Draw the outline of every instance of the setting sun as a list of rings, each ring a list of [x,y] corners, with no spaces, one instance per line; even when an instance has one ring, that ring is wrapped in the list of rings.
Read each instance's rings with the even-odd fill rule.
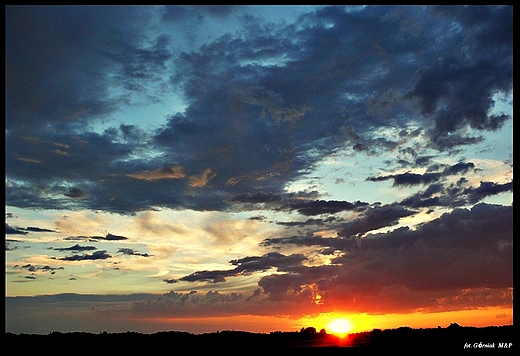
[[[332,320],[328,325],[327,323],[327,327],[329,331],[335,334],[340,334],[338,335],[346,334],[353,328],[352,323],[348,320],[344,318],[337,318]]]

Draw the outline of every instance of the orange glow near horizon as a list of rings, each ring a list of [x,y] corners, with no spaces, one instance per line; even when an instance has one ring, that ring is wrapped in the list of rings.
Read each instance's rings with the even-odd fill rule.
[[[472,326],[476,327],[512,325],[512,308],[491,308],[487,309],[464,310],[447,312],[429,313],[387,314],[370,314],[362,313],[358,314],[336,313],[324,313],[317,316],[308,316],[299,320],[300,323],[309,326],[314,326],[317,330],[324,329],[328,333],[340,334],[334,330],[336,324],[336,320],[344,320],[350,323],[351,329],[347,332],[354,333],[369,331],[376,329],[392,329],[405,326],[415,328],[435,328],[439,326],[443,328],[448,326],[452,323],[456,323],[462,326]]]
[[[488,309],[480,309],[433,313],[385,314],[368,314],[364,313],[354,314],[335,312],[316,315],[309,315],[303,318],[295,319],[288,316],[242,315],[210,317],[143,318],[134,319],[133,321],[148,325],[148,330],[172,330],[185,331],[193,333],[208,333],[225,330],[236,330],[259,333],[267,333],[275,331],[297,331],[307,327],[314,327],[318,333],[323,329],[328,333],[341,337],[351,334],[379,329],[393,329],[401,327],[424,328],[435,328],[440,327],[445,328],[452,323],[456,323],[462,326],[471,326],[478,327],[512,325],[512,308],[490,308]]]
[[[286,317],[251,315],[236,315],[234,316],[202,317],[184,317],[162,318],[144,318],[140,320],[157,325],[161,325],[163,329],[172,330],[185,331],[197,334],[227,330],[244,331],[256,333],[268,333],[272,331],[299,331],[302,325],[295,325],[294,320]]]

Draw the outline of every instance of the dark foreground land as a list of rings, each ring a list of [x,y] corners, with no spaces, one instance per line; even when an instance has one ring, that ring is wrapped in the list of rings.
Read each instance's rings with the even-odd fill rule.
[[[147,334],[131,332],[119,333],[109,333],[103,332],[98,334],[78,332],[67,333],[53,332],[47,335],[5,333],[4,346],[24,347],[55,353],[68,350],[67,354],[83,350],[103,354],[110,352],[131,352],[159,350],[204,350],[209,351],[228,350],[257,351],[261,349],[269,349],[274,350],[287,348],[312,349],[318,348],[322,351],[335,351],[343,353],[358,350],[411,350],[422,352],[438,350],[456,351],[488,350],[492,349],[504,352],[515,348],[513,325],[496,327],[462,327],[457,324],[452,324],[445,328],[414,329],[407,327],[383,330],[377,329],[368,332],[354,333],[342,338],[328,333],[324,330],[317,333],[315,327],[304,328],[299,332],[290,332],[252,333],[240,331],[224,331],[202,334],[193,334],[185,332],[169,331]]]

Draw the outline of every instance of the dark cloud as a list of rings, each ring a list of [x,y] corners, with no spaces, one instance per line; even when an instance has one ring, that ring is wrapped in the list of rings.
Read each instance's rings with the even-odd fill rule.
[[[8,224],[6,222],[5,233],[8,234],[18,234],[25,235],[29,233],[30,232],[56,232],[56,230],[54,230],[42,228],[30,226],[25,228],[19,227],[12,227]]]
[[[81,246],[78,244],[77,244],[70,247],[64,248],[52,248],[53,250],[60,251],[87,251],[96,250],[97,248],[93,246]]]
[[[237,266],[231,270],[199,271],[195,272],[187,276],[182,277],[178,279],[165,279],[164,281],[168,283],[175,283],[183,281],[188,282],[193,282],[202,281],[214,283],[223,282],[227,280],[225,278],[242,275],[247,275],[255,272],[266,271],[274,267],[276,267],[279,272],[287,272],[301,267],[302,262],[307,259],[307,258],[300,254],[294,254],[287,256],[276,252],[272,252],[262,256],[248,257],[241,259],[232,260],[228,263]]]
[[[399,203],[403,206],[413,208],[444,206],[456,207],[464,205],[466,201],[462,195],[461,197],[461,189],[456,187],[452,188],[446,188],[441,184],[436,183],[429,186],[426,190],[418,192],[407,197]]]
[[[367,232],[389,226],[393,226],[398,223],[400,218],[410,216],[415,214],[415,211],[406,208],[397,204],[390,204],[392,205],[377,206],[379,205],[373,206],[365,211],[361,216],[351,221],[341,224],[341,230],[338,234],[338,236],[349,238],[355,236],[362,235]]]
[[[368,227],[375,214],[381,214],[387,225],[391,225],[397,218],[409,214],[404,209],[391,206],[365,211],[364,228],[360,222],[345,224],[345,228],[335,239],[310,235],[267,239],[261,244],[266,247],[288,245],[301,246],[319,246],[340,252],[331,261],[330,265],[308,266],[301,264],[307,259],[302,255],[285,256],[279,253],[245,258],[230,261],[236,268],[232,270],[200,271],[174,281],[224,282],[227,277],[268,270],[273,267],[284,274],[274,274],[262,277],[258,283],[261,295],[272,301],[311,301],[316,292],[321,295],[321,302],[335,305],[348,310],[375,312],[383,305],[387,311],[401,312],[412,309],[435,310],[456,310],[459,298],[476,307],[487,304],[491,299],[495,306],[509,303],[507,289],[512,287],[512,207],[480,203],[469,209],[456,209],[437,218],[419,225],[414,230],[404,226],[384,233],[368,233],[362,238],[345,238],[340,235],[353,235],[345,231],[370,231]],[[432,295],[452,295],[454,300],[432,301]],[[463,290],[472,288],[472,301],[463,296]],[[488,301],[481,293],[488,289]],[[374,224],[373,228],[383,224]]]
[[[158,79],[157,72],[164,69],[164,62],[170,58],[164,47],[164,38],[158,38],[147,46],[139,42],[143,28],[148,21],[151,9],[145,7],[65,6],[12,6],[6,6],[6,104],[6,130],[16,130],[22,128],[33,131],[46,125],[88,120],[112,113],[121,103],[128,103],[128,93],[115,97],[109,88],[119,87],[133,92],[144,91],[144,80],[151,84]]]
[[[100,241],[98,240],[107,241],[116,241],[129,239],[127,237],[123,236],[115,235],[108,233],[104,236],[69,236],[65,238],[64,239],[64,240],[73,241],[77,240],[86,241]]]
[[[284,243],[329,246],[344,252],[341,256],[334,258],[331,265],[303,268],[288,274],[262,277],[258,284],[270,298],[284,300],[304,290],[306,285],[315,285],[324,302],[356,310],[375,311],[383,305],[385,310],[401,311],[420,308],[431,310],[444,310],[455,307],[456,295],[463,295],[466,288],[471,288],[476,298],[473,302],[463,298],[470,305],[487,305],[483,295],[476,296],[479,291],[488,290],[489,298],[499,305],[510,303],[507,290],[512,287],[512,208],[498,205],[479,204],[470,209],[457,209],[434,220],[424,223],[415,229],[399,228],[386,233],[370,234],[354,243],[343,243],[349,241],[336,238],[306,237],[295,237],[266,241],[267,245]],[[453,294],[454,298],[443,303],[432,301],[432,293],[442,295]],[[378,305],[375,310],[371,302]]]
[[[162,13],[162,19],[169,22],[184,21],[189,21],[195,19],[201,20],[206,16],[221,18],[226,18],[231,14],[240,10],[240,7],[225,5],[203,5],[192,7],[194,6],[183,6],[176,5],[172,6],[164,6]]]
[[[358,242],[356,239],[339,237],[330,238],[326,238],[321,236],[312,234],[302,236],[298,235],[287,237],[268,238],[262,241],[261,245],[266,247],[273,246],[287,245],[304,246],[320,246],[330,248],[333,253],[336,250],[346,250],[347,248],[357,246]]]
[[[471,162],[460,162],[456,164],[445,168],[443,172],[443,175],[452,175],[461,173],[465,173],[475,168],[475,165]]]
[[[499,184],[492,182],[486,182],[482,181],[478,187],[472,187],[465,189],[463,193],[468,195],[468,202],[473,204],[488,196],[495,195],[504,192],[513,191],[513,181],[501,184]]]
[[[228,199],[229,203],[247,204],[251,206],[261,206],[265,208],[269,208],[280,211],[296,211],[301,214],[307,216],[311,216],[323,214],[332,214],[344,211],[353,211],[362,210],[368,207],[369,203],[358,201],[354,202],[331,200],[318,200],[314,199],[317,195],[316,191],[309,192],[287,193],[281,194],[267,193],[262,191],[253,194],[249,193],[245,193],[237,194]]]
[[[94,260],[98,260],[107,259],[113,257],[109,254],[108,254],[106,250],[102,250],[100,251],[96,251],[91,254],[74,255],[61,258],[57,258],[58,260],[69,261],[75,261]]]
[[[65,196],[75,199],[83,199],[88,197],[88,194],[83,189],[74,187],[69,189],[68,193],[64,193]]]
[[[440,183],[436,183],[429,186],[426,190],[415,193],[402,200],[400,204],[404,206],[413,208],[426,207],[442,206],[459,207],[468,204],[475,204],[487,197],[513,190],[513,181],[501,184],[492,182],[480,182],[479,187],[472,187],[464,188],[460,187],[467,181],[462,177],[457,183],[446,186]]]
[[[18,244],[20,241],[12,239],[6,239],[5,242],[5,251],[12,251],[18,249],[18,246],[15,244]]]
[[[146,257],[150,257],[150,255],[146,253],[141,253],[137,252],[132,249],[128,248],[119,248],[117,252],[117,253],[121,253],[125,255],[129,255]]]
[[[412,121],[419,125],[431,148],[444,151],[483,141],[482,131],[499,129],[511,116],[491,113],[494,95],[512,92],[512,6],[476,6],[455,8],[371,6],[353,12],[334,6],[320,8],[301,16],[296,24],[263,24],[255,16],[241,17],[248,10],[237,7],[199,7],[7,6],[6,11],[6,205],[24,208],[90,209],[129,214],[159,207],[205,210],[227,210],[248,196],[252,204],[275,204],[288,183],[311,171],[322,158],[339,149],[348,149],[351,154],[374,154],[406,147],[406,141],[419,135],[418,129],[407,126]],[[168,115],[163,124],[150,131],[125,123],[95,131],[92,126],[123,108],[156,103],[173,94],[182,96],[186,110]],[[195,39],[198,26],[218,17],[240,22],[240,30],[216,35],[203,45],[176,49],[176,40],[162,25],[191,24]],[[306,216],[349,210],[346,203],[320,200],[298,210]],[[397,185],[433,184],[441,172],[429,172],[421,176],[410,174],[392,176]],[[402,128],[399,142],[378,132],[377,128]],[[159,12],[164,23],[151,20]],[[476,130],[472,133],[463,129],[468,126]]]
[[[303,215],[310,216],[324,214],[333,214],[342,211],[362,210],[367,208],[369,204],[365,202],[355,201],[357,202],[352,203],[345,201],[333,201],[316,200],[308,202],[290,204],[289,208],[297,211]]]
[[[41,272],[50,272],[50,274],[54,274],[58,270],[62,270],[65,268],[61,267],[52,267],[47,265],[43,266],[39,266],[30,264],[25,264],[27,265],[19,266],[21,267],[15,266],[15,268],[19,268],[23,270],[26,270],[32,273]]]
[[[72,241],[76,240],[93,241],[97,241],[101,240],[104,241],[117,241],[126,240],[129,238],[128,237],[116,235],[110,234],[112,233],[108,233],[104,236],[69,236],[64,239],[65,240],[72,240]]]
[[[394,186],[411,186],[421,184],[429,184],[437,181],[445,176],[463,173],[475,168],[475,165],[471,162],[460,162],[454,165],[445,167],[443,171],[439,172],[428,172],[421,174],[407,172],[399,174],[395,174],[372,177],[368,177],[367,180],[375,182],[393,179],[394,181]]]
[[[106,240],[111,241],[124,240],[128,239],[127,237],[123,236],[116,235],[108,233],[107,233],[104,238]]]
[[[328,224],[337,220],[334,216],[332,216],[325,219],[316,219],[312,218],[308,219],[305,221],[295,221],[281,222],[277,222],[278,225],[287,226],[287,227],[298,226],[310,226],[315,225],[320,226]]]
[[[458,133],[453,133],[451,134],[437,134],[433,137],[431,143],[430,141],[429,146],[437,150],[442,151],[451,150],[459,148],[462,146],[477,144],[485,140],[483,136],[476,136],[462,135]]]
[[[370,177],[366,179],[375,182],[382,181],[390,179],[394,179],[394,186],[401,186],[423,184],[427,184],[436,181],[441,177],[441,173],[428,173],[420,174],[407,172],[405,173],[390,175],[375,177]]]
[[[29,233],[23,229],[18,228],[16,227],[12,227],[8,224],[6,222],[5,229],[5,234],[18,235],[25,235]]]
[[[31,232],[56,232],[56,230],[40,228],[38,227],[33,227],[31,226],[24,229]]]
[[[449,10],[433,8],[433,12],[440,14],[439,19],[444,21],[444,17],[452,23],[452,30],[439,38],[442,43],[443,50],[451,49],[442,56],[437,55],[437,48],[433,47],[429,52],[439,59],[426,65],[417,73],[418,81],[407,95],[420,99],[422,113],[434,120],[438,134],[456,131],[460,127],[467,124],[474,128],[496,130],[508,117],[504,115],[491,115],[487,113],[493,105],[492,95],[498,91],[508,92],[511,88],[512,61],[510,44],[512,39],[512,9],[508,6],[493,7],[489,6],[479,6],[477,7],[458,7]],[[480,51],[484,46],[493,51]]]
[[[187,276],[182,277],[178,279],[164,279],[164,282],[171,284],[172,283],[176,283],[182,281],[191,282],[202,281],[214,283],[223,282],[225,281],[227,277],[234,276],[237,274],[233,271],[221,270],[209,271],[198,271],[191,274]]]
[[[279,204],[282,200],[282,196],[278,194],[262,192],[258,192],[253,194],[249,193],[244,193],[238,194],[229,199],[230,202],[246,203],[255,204],[270,203],[274,203]]]

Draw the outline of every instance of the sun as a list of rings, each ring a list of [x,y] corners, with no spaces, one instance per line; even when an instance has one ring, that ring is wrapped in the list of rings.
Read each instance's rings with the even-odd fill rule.
[[[343,318],[336,318],[327,324],[327,329],[333,333],[339,335],[346,335],[353,327],[352,323],[347,319]]]

